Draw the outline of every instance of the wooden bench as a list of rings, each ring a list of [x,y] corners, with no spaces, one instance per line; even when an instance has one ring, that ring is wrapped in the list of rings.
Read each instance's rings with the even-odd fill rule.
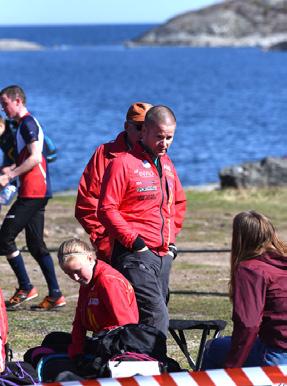
[[[211,338],[215,338],[219,336],[226,326],[227,322],[223,320],[209,320],[205,321],[199,320],[177,320],[173,319],[169,321],[169,331],[176,342],[185,356],[187,360],[189,365],[192,369],[197,371],[201,369],[205,345],[208,337],[212,331],[213,333]],[[201,330],[202,332],[201,338],[196,360],[193,359],[189,351],[185,335],[186,330]]]

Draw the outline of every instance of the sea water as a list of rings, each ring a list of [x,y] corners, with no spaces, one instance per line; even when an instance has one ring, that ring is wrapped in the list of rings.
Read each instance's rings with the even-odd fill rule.
[[[165,104],[173,109],[177,118],[177,128],[174,140],[169,152],[184,186],[206,184],[218,181],[218,171],[223,167],[242,162],[257,160],[267,156],[284,156],[287,152],[286,108],[287,94],[287,52],[265,52],[257,48],[202,48],[180,47],[144,47],[128,48],[123,42],[139,35],[153,26],[147,25],[98,25],[93,26],[23,27],[0,27],[0,38],[14,38],[33,41],[43,45],[44,49],[39,51],[0,52],[1,88],[11,84],[20,84],[27,93],[29,110],[35,115],[58,148],[58,160],[50,166],[54,191],[76,188],[83,169],[97,146],[114,138],[123,128],[126,112],[130,104],[136,101],[145,101],[154,104]]]

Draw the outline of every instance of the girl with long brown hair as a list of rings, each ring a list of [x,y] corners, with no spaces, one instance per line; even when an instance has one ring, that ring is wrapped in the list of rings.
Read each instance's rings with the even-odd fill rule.
[[[255,366],[287,364],[287,244],[279,239],[274,227],[268,218],[256,211],[246,211],[236,215],[233,221],[233,229],[231,253],[230,286],[230,298],[233,304],[233,329],[232,336],[213,340],[206,349],[203,366],[205,369],[227,367]]]

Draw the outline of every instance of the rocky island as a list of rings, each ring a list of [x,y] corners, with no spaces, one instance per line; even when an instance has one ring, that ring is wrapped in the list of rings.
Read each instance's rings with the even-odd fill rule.
[[[227,46],[235,47],[244,46],[252,47],[257,46],[267,49],[281,49],[287,46],[287,0],[226,0],[196,11],[192,11],[176,16],[165,23],[147,32],[143,35],[129,43],[129,45],[173,45],[201,47],[208,46],[212,47]]]

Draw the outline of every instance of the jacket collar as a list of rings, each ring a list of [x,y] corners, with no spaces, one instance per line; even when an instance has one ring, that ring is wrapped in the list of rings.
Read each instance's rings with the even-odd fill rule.
[[[147,146],[145,146],[140,140],[135,146],[131,153],[136,156],[142,158],[147,159],[150,163],[155,164],[154,160],[154,156]],[[164,161],[167,155],[166,154],[157,158]]]
[[[131,147],[128,141],[127,135],[125,131],[123,131],[119,133],[115,140],[106,144],[108,147],[108,153],[113,156],[117,156],[118,153],[123,152],[127,152],[131,150]]]

